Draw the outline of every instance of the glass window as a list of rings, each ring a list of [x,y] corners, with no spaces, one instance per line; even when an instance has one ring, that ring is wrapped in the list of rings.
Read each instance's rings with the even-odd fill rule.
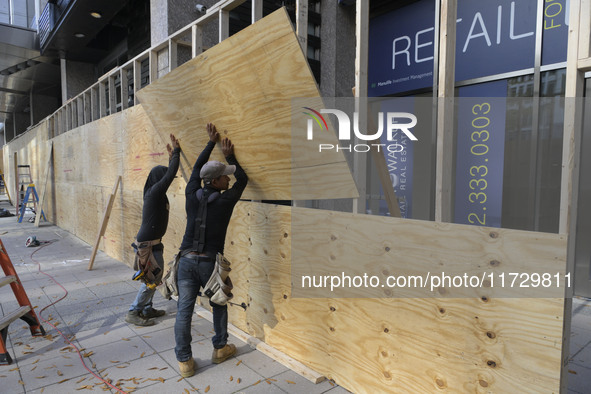
[[[525,230],[548,232],[558,232],[562,160],[562,142],[564,114],[565,68],[541,73],[540,99],[533,99],[533,93],[535,88],[533,75],[519,76],[505,80],[480,84],[484,86],[496,84],[497,89],[500,83],[502,93],[506,82],[506,105],[504,114],[496,114],[498,120],[504,118],[504,149],[493,150],[493,134],[486,143],[487,153],[492,161],[502,156],[496,170],[490,161],[487,167],[487,185],[489,189],[480,197],[487,200],[486,214],[493,219],[484,225]],[[455,222],[468,224],[466,218],[471,208],[463,190],[474,191],[466,188],[462,189],[462,182],[472,186],[484,184],[471,179],[463,179],[468,171],[463,168],[455,176]],[[466,160],[460,144],[462,138],[458,131],[455,169]],[[500,200],[500,220],[494,220],[493,211],[496,197]],[[502,180],[495,182],[491,179],[498,171],[498,167],[502,168]],[[463,88],[459,88],[461,104]],[[472,220],[471,224],[484,224]],[[479,85],[474,85],[466,89],[473,89]],[[488,92],[485,88],[480,92]],[[500,187],[502,192],[498,193]]]

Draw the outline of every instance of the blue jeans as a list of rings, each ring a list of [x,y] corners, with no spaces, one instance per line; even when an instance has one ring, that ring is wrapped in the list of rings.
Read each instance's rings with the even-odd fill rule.
[[[200,288],[205,286],[213,271],[215,263],[211,258],[189,254],[180,258],[178,265],[177,282],[179,295],[178,300],[176,320],[174,329],[176,345],[175,350],[176,357],[178,361],[183,362],[192,358],[191,343],[192,339],[191,332],[191,322],[195,304]],[[213,322],[215,334],[212,340],[213,346],[217,349],[222,348],[226,345],[228,336],[227,329],[228,318],[227,309],[227,305],[222,306],[209,302],[213,310]]]
[[[151,309],[153,304],[152,301],[156,289],[149,289],[144,282],[142,283],[135,300],[131,306],[130,305],[129,311],[134,311],[134,310],[147,313]],[[164,269],[163,250],[153,250],[153,255],[160,268]]]

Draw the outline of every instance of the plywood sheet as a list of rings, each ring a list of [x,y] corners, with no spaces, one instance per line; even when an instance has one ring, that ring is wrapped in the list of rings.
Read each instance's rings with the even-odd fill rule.
[[[351,276],[374,276],[383,283],[388,276],[412,278],[413,282],[405,287],[403,279],[397,287],[381,286],[340,287],[332,291],[323,286],[299,292],[308,297],[318,296],[353,297],[495,297],[563,297],[565,288],[566,260],[566,236],[554,234],[420,221],[416,220],[382,217],[316,210],[294,209],[292,223],[292,268],[296,289],[300,288],[302,276],[344,275]],[[547,280],[544,284],[540,283],[541,275],[546,275]]]
[[[226,240],[226,254],[233,264],[232,276],[236,301],[241,302],[246,298],[249,307],[246,313],[230,307],[230,318],[232,323],[355,392],[431,392],[444,389],[454,392],[557,392],[559,385],[563,315],[563,300],[558,298],[382,298],[368,299],[294,298],[289,291],[295,279],[291,274],[292,241],[295,235],[292,219],[296,216],[317,225],[309,231],[318,239],[309,241],[308,257],[319,264],[324,264],[336,250],[329,246],[321,250],[318,245],[327,245],[326,236],[352,240],[364,250],[348,249],[347,259],[363,262],[367,254],[380,254],[388,244],[431,257],[428,261],[436,267],[440,261],[452,258],[451,249],[461,258],[473,247],[495,253],[515,269],[534,269],[540,254],[559,256],[553,263],[556,270],[564,269],[565,237],[552,234],[536,234],[517,231],[506,234],[475,247],[470,240],[483,229],[468,226],[452,227],[430,222],[403,221],[409,225],[398,227],[399,219],[338,213],[253,203],[239,203],[235,209]],[[349,224],[334,219],[331,215],[349,219]],[[384,233],[380,227],[387,222],[391,229]],[[326,260],[316,261],[317,255],[324,256]],[[431,233],[442,231],[436,238]]]
[[[144,184],[151,169],[157,165],[168,165],[169,157],[167,152],[166,145],[170,142],[170,138],[166,135],[166,139],[155,130],[147,116],[142,106],[138,105],[127,110],[124,114],[123,122],[125,126],[124,131],[121,136],[121,143],[125,148],[125,156],[122,161],[123,165],[123,182],[128,189],[139,190],[143,190]]]
[[[248,199],[271,199],[280,200],[358,197],[357,191],[342,152],[324,153],[320,156],[315,149],[299,149],[294,153],[292,147],[305,138],[306,123],[300,109],[292,110],[292,98],[308,97],[321,104],[317,87],[299,45],[286,12],[283,8],[236,34],[136,93],[157,131],[164,136],[174,132],[180,139],[186,156],[191,166],[208,140],[205,128],[208,122],[215,123],[222,136],[232,138],[237,158],[249,176],[249,184],[243,196]],[[318,135],[318,141],[337,143],[334,134],[326,132]],[[299,134],[292,135],[292,113],[298,114]],[[218,160],[224,160],[217,148],[211,158]]]

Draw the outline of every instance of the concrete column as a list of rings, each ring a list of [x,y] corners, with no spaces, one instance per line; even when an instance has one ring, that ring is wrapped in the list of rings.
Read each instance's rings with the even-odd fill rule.
[[[39,21],[41,14],[42,11],[40,1],[42,0],[35,0],[35,17],[36,21],[35,23],[37,32],[39,33]]]
[[[150,19],[151,41],[151,45],[154,45],[164,40],[168,35],[168,22],[167,18],[168,12],[168,4],[169,0],[150,0]]]
[[[355,85],[355,45],[356,41],[355,30],[355,6],[340,6],[335,2],[321,2],[321,9],[322,19],[320,35],[322,39],[320,52],[321,72],[320,90],[323,97],[353,97],[352,89]]]
[[[30,116],[30,124],[31,126],[35,124],[34,117],[34,105],[33,91],[33,87],[31,87],[31,89],[29,93],[29,104],[30,112],[29,110]]]
[[[68,98],[67,83],[67,73],[66,68],[67,62],[65,58],[65,53],[60,53],[60,67],[61,81],[61,85],[62,105],[63,105],[67,102]]]
[[[197,10],[196,5],[200,4],[210,8],[220,0],[150,0],[151,26],[151,44],[155,45],[163,41],[171,34],[204,15]],[[217,23],[213,22],[208,24],[204,32],[204,44],[208,47],[217,44],[217,34],[218,32]],[[210,41],[210,35],[209,30],[212,31]]]

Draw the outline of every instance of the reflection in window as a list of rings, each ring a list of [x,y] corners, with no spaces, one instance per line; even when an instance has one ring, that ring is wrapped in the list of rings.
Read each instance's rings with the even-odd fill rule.
[[[533,96],[534,83],[533,76],[524,76],[508,79],[508,89],[506,135],[503,191],[502,227],[547,232],[558,232],[562,151],[562,145],[564,106],[565,69],[541,73],[540,100],[526,99]],[[537,108],[537,126],[533,118]]]

